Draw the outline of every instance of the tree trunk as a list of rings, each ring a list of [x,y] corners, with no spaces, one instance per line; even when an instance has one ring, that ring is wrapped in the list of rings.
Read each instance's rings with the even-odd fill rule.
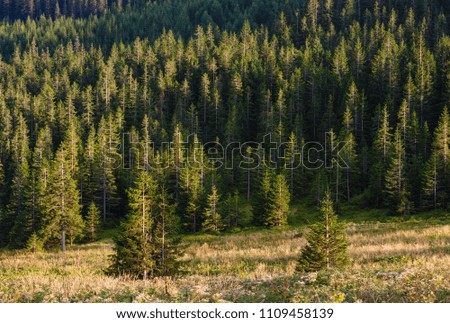
[[[347,201],[350,201],[350,170],[348,166],[347,168],[347,173],[346,171],[347,179]]]
[[[336,165],[336,202],[340,201],[339,200],[339,165]]]
[[[66,232],[64,227],[62,227],[61,230],[61,248],[62,252],[65,252],[66,250]]]
[[[103,221],[105,224],[106,220],[106,169],[104,165],[103,168],[103,202]]]
[[[250,176],[250,169],[248,169],[247,172],[247,199],[249,202],[250,198],[250,192],[251,186],[250,179],[251,181]]]

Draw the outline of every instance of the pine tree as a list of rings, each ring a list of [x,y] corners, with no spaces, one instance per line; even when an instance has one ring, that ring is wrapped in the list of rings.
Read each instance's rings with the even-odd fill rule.
[[[241,221],[242,213],[240,209],[239,197],[239,193],[236,189],[233,194],[228,193],[227,197],[225,201],[223,209],[225,214],[227,215],[225,217],[226,221],[227,229],[231,229],[235,227],[236,227],[242,223]]]
[[[437,128],[436,126],[433,146],[433,150],[437,153],[443,164],[444,171],[448,172],[449,167],[450,163],[450,118],[447,107],[442,112]]]
[[[290,197],[289,189],[285,179],[284,175],[280,174],[275,177],[275,178],[272,184],[269,196],[269,202],[268,207],[267,216],[265,220],[265,224],[270,227],[275,227],[280,226],[287,225],[288,215],[289,211]]]
[[[350,112],[344,111],[344,117],[343,124],[346,128],[347,132],[351,130],[347,125],[352,123],[354,129],[354,133],[356,137],[359,135],[359,131],[364,128],[363,122],[364,120],[363,115],[364,111],[363,111],[361,95],[359,93],[356,84],[352,82],[346,94],[345,102],[346,108]],[[347,116],[348,112],[352,115]]]
[[[315,171],[315,175],[314,173],[310,186],[310,203],[317,206],[320,205],[321,202],[325,194],[329,184],[329,180],[328,176],[327,171],[323,166],[319,170]]]
[[[41,223],[44,210],[44,202],[47,191],[47,187],[50,168],[50,162],[53,158],[51,130],[47,127],[41,130],[40,130],[33,154],[33,160],[31,169],[30,184],[30,197],[29,208],[31,220],[30,232],[27,236],[31,233],[30,239],[27,243],[28,247],[35,251],[38,246],[36,243],[41,242],[38,233],[41,226]]]
[[[27,250],[34,253],[36,252],[40,252],[44,250],[44,244],[42,240],[42,238],[41,240],[36,232],[34,232],[30,237],[27,242],[26,247]]]
[[[373,93],[383,98],[385,103],[387,101],[394,103],[396,102],[396,97],[398,88],[399,70],[399,53],[400,49],[394,36],[390,31],[384,33],[384,38],[378,52],[372,60],[372,73],[373,81],[376,86],[372,89]]]
[[[80,132],[77,120],[75,118],[71,118],[69,121],[67,130],[66,130],[62,144],[64,148],[68,155],[70,170],[72,176],[76,181],[79,187],[82,188],[82,173],[79,168],[79,157],[81,149],[81,140],[78,134]]]
[[[301,166],[300,154],[298,150],[298,145],[296,136],[294,132],[291,132],[289,139],[287,143],[286,152],[284,157],[285,159],[285,168],[288,175],[288,179],[290,191],[290,194],[293,198],[294,194],[298,197],[298,195],[300,190],[297,186],[297,180],[300,176],[299,175],[299,170]]]
[[[114,55],[112,53],[106,65],[103,65],[101,71],[99,83],[101,92],[100,91],[101,95],[104,111],[109,112],[111,111],[112,107],[113,100],[116,94],[117,86],[114,75],[114,63],[113,59]],[[111,50],[114,51],[114,48]]]
[[[341,268],[349,263],[347,252],[348,244],[345,229],[345,224],[338,222],[338,217],[334,210],[333,203],[329,192],[327,192],[321,204],[321,220],[312,226],[310,231],[307,236],[307,245],[302,251],[296,267],[298,272],[312,272],[325,269],[328,270],[332,268]]]
[[[9,245],[15,247],[23,247],[32,229],[32,219],[29,212],[30,200],[30,168],[28,159],[30,154],[29,147],[28,129],[25,118],[19,114],[19,119],[12,142],[12,156],[14,165],[10,199],[8,207],[8,217],[5,217],[3,225],[7,227],[5,237],[9,235]]]
[[[92,86],[90,85],[83,91],[82,96],[83,114],[82,116],[85,128],[88,130],[92,127],[94,120],[95,115],[94,114],[94,108],[95,108],[93,100],[92,91]]]
[[[112,257],[112,263],[107,272],[117,275],[128,275],[144,279],[154,276],[157,272],[160,256],[160,246],[158,246],[157,231],[157,223],[155,210],[157,187],[157,183],[149,173],[145,171],[141,171],[138,175],[133,187],[128,190],[129,208],[130,210],[125,221],[122,222],[120,232],[114,239],[115,246],[114,249],[115,253]]]
[[[258,162],[255,160],[255,155],[256,153],[253,148],[249,145],[246,147],[245,154],[245,162],[238,163],[236,162],[245,174],[245,179],[244,183],[246,184],[246,193],[247,201],[250,201],[250,199],[253,194],[253,185],[252,185],[254,181],[253,175],[255,172],[255,168],[257,168],[258,167],[254,165]],[[233,163],[235,162],[234,160]]]
[[[171,168],[173,169],[173,182],[172,189],[175,194],[175,199],[177,202],[179,198],[180,178],[180,174],[181,170],[185,167],[185,151],[186,147],[183,146],[184,144],[181,130],[178,124],[177,124],[174,131],[173,138],[170,149]]]
[[[90,241],[94,241],[96,240],[101,220],[101,213],[97,206],[96,206],[94,202],[90,202],[85,220],[85,235]]]
[[[344,7],[341,12],[341,17],[343,26],[345,26],[350,23],[355,14],[356,9],[355,0],[347,0]]]
[[[432,86],[433,78],[435,71],[435,64],[434,57],[430,51],[426,48],[424,36],[422,32],[419,32],[418,38],[416,46],[411,47],[414,51],[415,57],[415,82],[417,90],[418,100],[420,111],[419,109],[420,121],[422,126],[425,120],[426,109],[428,106],[430,95],[432,90]]]
[[[385,181],[385,174],[388,166],[391,143],[391,136],[392,138],[391,129],[389,123],[389,115],[387,110],[387,106],[385,106],[381,115],[380,116],[379,126],[375,136],[372,148],[372,155],[373,163],[370,168],[369,189],[370,197],[376,206],[381,206],[382,202],[384,199],[384,194],[383,190]]]
[[[425,167],[424,158],[426,158],[423,154],[424,150],[422,142],[428,140],[426,137],[426,133],[421,129],[417,115],[415,111],[412,111],[410,124],[408,127],[407,142],[408,144],[405,149],[407,153],[406,157],[407,165],[407,176],[411,189],[411,199],[416,207],[420,207],[422,202],[423,194],[422,185],[424,180],[423,177],[423,171]]]
[[[399,214],[404,214],[410,212],[411,208],[410,202],[408,198],[409,197],[408,186],[406,175],[405,152],[400,133],[398,129],[395,133],[393,145],[393,151],[389,166],[385,175],[385,192],[387,196],[387,203],[391,210]]]
[[[202,226],[202,231],[204,232],[217,233],[221,231],[224,227],[221,216],[219,213],[219,201],[220,197],[218,193],[215,185],[212,186],[211,193],[207,199],[207,206],[204,212],[204,220]]]
[[[162,187],[157,197],[157,205],[158,215],[157,219],[158,223],[156,234],[157,234],[156,239],[157,243],[160,247],[160,259],[159,263],[160,265],[157,273],[164,276],[175,273],[178,268],[178,262],[176,261],[176,257],[181,255],[181,251],[178,245],[179,240],[169,236],[178,232],[179,220],[175,213],[176,205],[172,203],[172,197],[168,193],[165,187]]]
[[[305,18],[307,17],[308,18],[307,23],[307,27],[310,32],[315,33],[318,26],[318,20],[320,8],[320,5],[318,0],[309,0],[308,3],[307,10],[307,14]],[[303,24],[306,24],[306,20],[305,23]]]
[[[81,215],[80,195],[76,183],[71,172],[71,160],[63,146],[57,151],[55,159],[52,164],[51,170],[49,175],[46,194],[43,199],[43,207],[42,224],[39,234],[43,241],[50,242],[54,239],[59,239],[62,251],[66,251],[66,236],[68,236],[71,243],[77,238],[81,236],[84,224]]]
[[[255,201],[253,205],[253,223],[256,225],[263,225],[267,216],[269,196],[271,189],[272,178],[272,174],[271,170],[267,167],[263,167],[260,175],[261,177],[259,186],[257,194]]]
[[[424,189],[428,197],[433,196],[433,201],[434,207],[441,206],[446,208],[447,201],[450,194],[450,119],[447,108],[445,108],[439,120],[438,126],[436,127],[431,156],[425,169]]]
[[[342,193],[341,189],[342,183],[342,178],[343,170],[340,168],[345,168],[345,165],[340,165],[343,164],[339,159],[339,155],[340,151],[333,151],[333,148],[337,146],[338,142],[338,138],[333,129],[331,129],[326,133],[327,139],[327,145],[326,149],[330,152],[326,156],[327,160],[325,162],[331,166],[331,168],[329,172],[331,176],[330,182],[334,184],[335,188],[335,198],[336,202],[339,202]]]
[[[94,201],[99,202],[99,198],[96,199],[95,196],[96,191],[99,191],[99,183],[97,182],[98,178],[96,175],[99,175],[99,166],[98,168],[96,157],[99,157],[96,153],[96,145],[95,138],[96,140],[95,128],[92,126],[89,130],[84,146],[82,150],[80,165],[81,180],[81,184],[82,190],[80,191],[82,204],[86,206],[90,204],[90,202]]]
[[[348,61],[346,53],[346,47],[345,40],[341,38],[341,41],[335,50],[334,56],[333,59],[333,72],[337,82],[340,89],[343,89],[345,84],[347,74],[349,69],[348,65]]]
[[[205,141],[207,138],[207,110],[209,101],[210,93],[210,81],[207,73],[204,73],[201,79],[201,94],[202,98],[203,116],[203,126],[205,130],[204,137]]]
[[[103,117],[100,122],[97,134],[95,150],[95,175],[94,179],[96,184],[96,189],[95,196],[102,206],[103,221],[106,222],[107,217],[113,213],[113,208],[117,205],[118,199],[117,195],[116,170],[120,164],[121,160],[120,156],[117,152],[117,147],[119,143],[116,124],[110,114],[106,120]]]
[[[10,110],[7,108],[4,96],[1,90],[0,92],[0,160],[5,164],[6,159],[9,154],[11,149],[11,145],[12,129],[13,128],[11,114]]]
[[[426,200],[431,198],[433,207],[437,209],[438,203],[438,193],[440,193],[440,190],[438,190],[440,184],[439,179],[438,164],[438,160],[437,153],[433,152],[429,160],[426,164],[424,170],[422,188],[424,192],[424,196]]]
[[[343,127],[340,134],[340,140],[346,144],[339,153],[339,155],[345,163],[344,175],[344,180],[341,182],[344,186],[346,200],[349,201],[351,197],[355,193],[358,180],[357,176],[358,172],[357,164],[358,164],[356,148],[356,141],[354,136],[352,127],[353,123],[353,119],[349,107],[344,114]],[[340,165],[336,166],[340,168]]]
[[[9,244],[13,247],[23,247],[29,235],[32,228],[32,221],[29,210],[30,194],[29,164],[26,160],[22,160],[18,165],[14,172],[14,176],[12,180],[12,185],[11,189],[12,193],[8,207],[8,211],[9,217],[4,218],[8,222],[9,230]]]
[[[404,100],[401,105],[398,114],[398,121],[397,126],[399,129],[402,142],[405,148],[407,145],[407,137],[409,133],[410,122],[409,121],[410,119],[409,108],[406,100]]]
[[[194,135],[194,140],[190,148],[189,153],[190,153],[186,167],[180,169],[180,183],[187,201],[186,204],[186,213],[187,217],[186,220],[191,228],[190,232],[196,232],[199,225],[200,206],[200,201],[203,191],[203,183],[205,174],[205,170],[203,148],[200,144],[196,135]]]

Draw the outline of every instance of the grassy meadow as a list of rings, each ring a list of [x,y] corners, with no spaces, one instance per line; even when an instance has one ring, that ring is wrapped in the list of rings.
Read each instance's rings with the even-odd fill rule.
[[[350,266],[342,271],[326,271],[315,274],[301,275],[295,273],[296,259],[306,242],[304,236],[307,225],[315,216],[313,212],[299,219],[290,219],[295,225],[280,230],[250,229],[216,236],[203,234],[183,236],[182,243],[185,253],[181,259],[181,271],[179,277],[159,278],[143,281],[105,276],[103,271],[108,265],[108,257],[112,252],[112,232],[105,232],[97,242],[73,246],[66,253],[58,252],[35,253],[6,251],[0,251],[0,302],[450,302],[450,216],[442,212],[429,213],[407,218],[395,218],[384,216],[382,211],[358,212],[349,208],[345,210],[349,243]],[[383,221],[372,221],[377,217]]]

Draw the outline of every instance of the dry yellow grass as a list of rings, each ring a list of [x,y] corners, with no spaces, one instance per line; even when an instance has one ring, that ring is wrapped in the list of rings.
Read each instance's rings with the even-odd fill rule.
[[[102,270],[108,266],[108,257],[112,252],[112,240],[106,240],[86,245],[77,246],[65,253],[58,252],[33,254],[22,252],[0,252],[0,302],[223,302],[266,302],[316,301],[385,302],[450,302],[450,225],[396,228],[396,224],[350,224],[347,229],[349,235],[351,266],[342,272],[323,272],[316,276],[302,277],[295,274],[295,261],[305,243],[298,230],[271,231],[267,230],[218,236],[207,236],[189,237],[184,240],[187,246],[185,255],[181,258],[183,274],[175,278],[158,278],[146,281],[136,281],[124,278],[107,277]]]

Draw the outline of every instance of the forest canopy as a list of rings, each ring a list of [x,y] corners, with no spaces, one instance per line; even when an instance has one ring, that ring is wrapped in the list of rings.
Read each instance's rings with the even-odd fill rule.
[[[156,192],[167,191],[180,231],[219,230],[236,226],[285,224],[290,202],[302,199],[317,204],[328,187],[335,202],[354,202],[366,207],[386,207],[396,214],[405,214],[428,208],[447,208],[450,194],[450,123],[448,110],[450,99],[450,68],[449,5],[446,1],[416,0],[412,8],[409,1],[285,1],[239,1],[79,2],[38,2],[30,1],[2,1],[0,35],[0,241],[2,246],[23,247],[37,239],[49,247],[64,234],[72,243],[86,235],[87,219],[100,212],[104,223],[112,223],[123,218],[129,209],[129,191],[140,175],[137,165],[143,166],[157,183]],[[325,145],[347,142],[341,153],[348,164],[343,169],[331,161],[331,167],[315,169],[285,167],[292,164],[304,144],[313,141]],[[268,156],[257,169],[214,167],[202,145],[209,142],[227,145],[234,142],[249,143],[233,161],[233,166],[251,160],[253,155]],[[261,144],[268,134],[275,143],[286,147],[275,169],[268,167],[270,152]],[[243,198],[253,205],[252,215],[247,219],[233,207],[236,198]],[[166,168],[149,167],[153,163],[170,165]],[[189,167],[179,167],[190,160]]]

